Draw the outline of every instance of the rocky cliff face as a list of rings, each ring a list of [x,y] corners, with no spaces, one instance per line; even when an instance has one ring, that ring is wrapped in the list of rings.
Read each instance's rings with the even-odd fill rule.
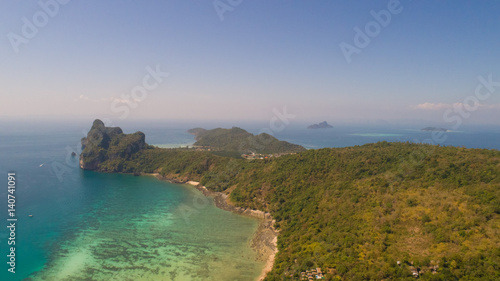
[[[121,159],[129,159],[131,155],[145,148],[146,146],[144,133],[138,132],[131,134],[124,134],[121,128],[117,127],[106,127],[102,121],[97,118],[93,123],[91,130],[88,132],[87,137],[82,138],[81,142],[83,150],[80,156],[80,168],[88,170],[100,170],[102,163],[108,160]]]

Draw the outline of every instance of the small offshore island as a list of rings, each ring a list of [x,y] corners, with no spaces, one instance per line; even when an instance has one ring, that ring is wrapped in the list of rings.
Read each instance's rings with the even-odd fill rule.
[[[83,150],[80,156],[80,168],[111,173],[153,174],[163,179],[181,183],[190,183],[209,196],[213,196],[218,207],[235,212],[263,218],[252,244],[261,256],[269,261],[264,280],[307,280],[308,276],[322,277],[328,280],[377,280],[388,279],[411,280],[416,277],[426,280],[444,280],[473,279],[494,280],[500,277],[499,232],[500,216],[500,151],[494,150],[435,146],[426,144],[382,142],[354,147],[307,150],[300,146],[280,141],[269,135],[253,135],[240,128],[207,130],[198,128],[190,130],[198,142],[191,148],[163,149],[146,144],[143,132],[124,134],[120,128],[105,127],[102,121],[95,120],[86,138],[82,139]],[[269,154],[277,157],[244,159],[249,153]]]
[[[444,128],[434,127],[424,127],[426,128],[422,128],[421,131],[425,131],[438,132],[448,132],[449,130]]]
[[[334,127],[332,126],[325,121],[324,121],[322,122],[321,122],[317,124],[313,124],[308,126],[307,129],[329,129]]]

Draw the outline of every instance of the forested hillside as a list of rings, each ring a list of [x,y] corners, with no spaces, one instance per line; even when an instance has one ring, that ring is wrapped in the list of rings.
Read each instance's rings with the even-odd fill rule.
[[[280,154],[285,153],[293,153],[307,150],[304,147],[284,141],[281,141],[266,133],[262,133],[258,135],[254,135],[238,127],[234,127],[230,129],[218,128],[210,130],[206,130],[201,128],[196,128],[188,130],[188,132],[194,135],[196,140],[194,146],[209,147],[218,150],[223,150],[228,152],[249,153],[253,153],[272,154],[276,153]]]
[[[320,267],[331,272],[325,276],[330,280],[413,280],[411,269],[417,271],[421,280],[498,280],[500,276],[500,151],[446,147],[419,144],[382,142],[363,146],[311,150],[270,159],[243,160],[217,156],[203,151],[160,149],[148,146],[125,159],[117,158],[101,163],[97,170],[112,172],[156,172],[170,179],[199,181],[211,190],[231,192],[230,197],[235,205],[268,211],[272,214],[280,231],[275,265],[266,280],[299,280],[300,272],[311,268]]]

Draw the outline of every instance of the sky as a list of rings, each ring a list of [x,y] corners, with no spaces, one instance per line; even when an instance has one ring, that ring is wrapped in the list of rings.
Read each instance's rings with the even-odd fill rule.
[[[0,2],[0,119],[81,118],[107,118],[118,121],[146,119],[192,120],[271,120],[277,117],[309,122],[326,120],[330,123],[365,121],[408,122],[423,120],[430,123],[455,125],[459,122],[500,125],[500,1],[345,1],[252,1],[248,0],[180,1],[17,0]]]

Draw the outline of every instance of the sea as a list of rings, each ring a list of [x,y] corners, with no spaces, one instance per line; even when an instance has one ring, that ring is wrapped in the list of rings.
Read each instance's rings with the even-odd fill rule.
[[[90,128],[92,120],[74,121],[9,120],[0,123],[0,191],[0,280],[218,280],[256,280],[264,267],[264,262],[257,259],[257,254],[249,245],[260,221],[216,208],[211,198],[204,197],[195,187],[161,181],[151,176],[136,176],[124,174],[109,174],[81,170],[78,166],[78,154],[81,150],[80,140]],[[193,145],[195,139],[185,131],[196,126],[208,128],[239,126],[253,133],[268,132],[280,139],[302,145],[309,149],[354,146],[381,141],[400,142],[420,142],[472,148],[500,149],[500,128],[496,126],[471,126],[439,135],[420,130],[420,126],[400,125],[338,125],[331,129],[306,129],[305,123],[278,127],[263,123],[242,122],[234,124],[224,123],[140,121],[116,123],[128,134],[140,130],[145,133],[147,142],[162,147],[180,147]],[[14,180],[9,183],[8,173],[14,174]]]

